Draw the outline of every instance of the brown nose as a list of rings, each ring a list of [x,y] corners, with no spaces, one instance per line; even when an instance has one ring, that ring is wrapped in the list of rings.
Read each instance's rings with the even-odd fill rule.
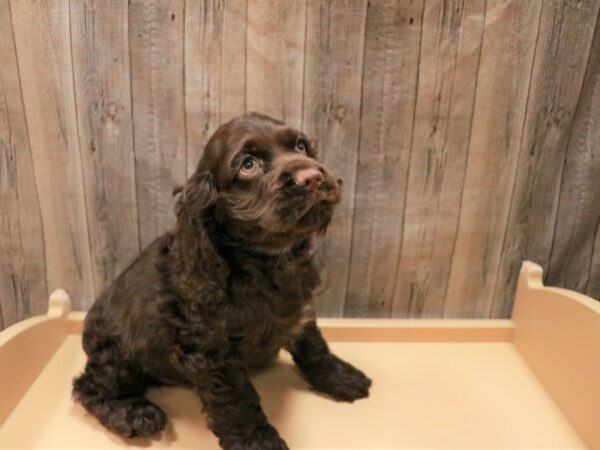
[[[318,169],[312,168],[307,168],[305,169],[301,169],[296,172],[294,176],[294,181],[298,186],[307,187],[312,190],[317,190],[324,178],[322,173]]]

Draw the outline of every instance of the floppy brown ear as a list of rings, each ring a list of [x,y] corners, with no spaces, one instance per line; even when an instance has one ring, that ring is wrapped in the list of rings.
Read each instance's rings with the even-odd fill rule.
[[[206,219],[210,216],[210,208],[215,202],[217,195],[217,191],[211,174],[207,172],[197,172],[191,176],[183,187],[175,189],[174,194],[179,196],[175,208],[177,223],[174,234],[171,248],[172,258],[172,272],[178,275],[174,278],[174,284],[179,293],[186,299],[190,314],[195,314],[208,309],[218,308],[226,298],[226,294],[223,288],[226,284],[229,269],[226,263],[217,252],[209,235],[209,224]]]
[[[175,212],[178,219],[187,221],[189,225],[196,225],[202,218],[203,212],[212,205],[214,204],[217,194],[212,175],[208,172],[199,172],[197,171],[189,178],[184,186],[177,188],[173,191],[174,195],[181,194],[176,203]]]

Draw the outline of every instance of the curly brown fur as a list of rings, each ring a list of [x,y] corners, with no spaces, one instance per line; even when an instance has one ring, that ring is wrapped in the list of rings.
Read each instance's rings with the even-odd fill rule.
[[[176,206],[176,229],[155,239],[95,302],[84,321],[83,345],[88,358],[84,373],[73,381],[73,396],[108,429],[125,437],[152,436],[165,428],[166,416],[160,408],[143,397],[148,386],[164,384],[192,387],[202,400],[209,425],[225,449],[283,449],[288,448],[262,412],[258,395],[248,378],[249,371],[264,366],[284,348],[290,351],[297,365],[315,389],[346,402],[367,396],[371,382],[364,374],[332,354],[317,327],[311,294],[320,281],[312,258],[312,237],[325,231],[340,195],[339,183],[315,158],[316,154],[302,133],[277,121],[256,113],[238,117],[220,127],[210,139],[195,173],[175,194],[179,196]]]

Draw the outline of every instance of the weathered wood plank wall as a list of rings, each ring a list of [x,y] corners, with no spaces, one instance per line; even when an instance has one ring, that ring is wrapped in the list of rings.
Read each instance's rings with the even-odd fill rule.
[[[579,99],[585,97],[582,87],[583,78],[591,56],[591,47],[600,5],[598,1],[565,2],[561,0],[545,2],[542,7],[528,103],[509,213],[499,262],[497,280],[492,294],[494,315],[509,315],[510,298],[504,287],[514,285],[521,259],[527,258],[549,267],[553,239],[561,240],[561,235],[555,233],[558,224],[557,211],[567,144],[573,125],[573,120]],[[597,223],[588,222],[588,233],[594,234]],[[600,204],[588,206],[592,209],[600,209]],[[546,275],[555,276],[555,272],[551,271]],[[563,189],[572,187],[563,185]]]
[[[527,105],[529,88],[532,84],[531,71],[536,46],[541,2],[508,2],[489,0],[486,6],[482,46],[475,95],[473,117],[456,237],[452,257],[443,315],[451,317],[472,317],[487,316],[498,271],[499,258],[516,174],[519,151]]]
[[[318,150],[322,161],[331,168],[335,168],[335,174],[342,179],[346,194],[355,192],[360,131],[361,97],[367,4],[366,0],[347,1],[335,0],[331,2],[307,2],[307,13],[303,105],[303,129],[318,142]],[[322,300],[321,305],[330,315],[343,316],[350,265],[354,209],[354,200],[351,194],[339,206],[330,226],[328,238],[320,243],[318,256],[322,265],[322,275],[325,287],[321,294]]]
[[[564,285],[598,298],[600,293],[600,192],[598,188],[600,177],[600,32],[595,32],[582,90],[568,140],[560,190],[555,233],[552,247],[548,282],[558,285]]]
[[[16,76],[20,78],[25,114],[34,166],[33,176],[25,181],[38,189],[45,254],[45,274],[48,288],[53,289],[58,286],[66,286],[76,299],[87,299],[94,296],[96,292],[93,275],[81,158],[76,109],[68,2],[45,3],[39,2],[3,2],[11,12],[18,67]],[[10,28],[1,27],[0,41],[9,39]],[[43,311],[45,307],[40,299],[31,298],[37,309]],[[27,240],[38,238],[39,233],[21,238]],[[41,283],[41,278],[32,279],[30,283]],[[7,279],[3,276],[0,283],[6,283]],[[15,254],[12,258],[17,259],[21,255]]]
[[[318,256],[324,270],[324,285],[319,295],[321,315],[384,317],[508,317],[520,261],[529,257],[545,266],[549,282],[600,297],[600,63],[599,0],[271,0],[113,0],[102,2],[71,0],[0,0],[0,328],[44,310],[48,291],[61,286],[72,294],[76,308],[87,309],[96,296],[143,247],[173,224],[171,189],[193,171],[206,141],[219,124],[245,111],[260,110],[302,128],[318,141],[321,157],[344,181],[345,196],[327,237],[319,242]]]
[[[186,145],[184,95],[184,4],[183,0],[168,2],[149,2],[145,0],[135,0],[130,3],[129,16],[129,38],[131,70],[132,103],[135,161],[135,174],[140,245],[145,247],[164,231],[172,226],[174,200],[171,192],[174,184],[186,177]]]
[[[370,315],[376,317],[389,317],[392,304],[396,277],[394,273],[399,259],[403,229],[401,225],[404,214],[417,86],[419,70],[420,44],[422,33],[423,1],[406,2],[402,9],[389,2],[370,2],[367,17],[362,97],[362,109],[356,186],[354,190],[354,214],[350,266],[345,307],[346,314]]]
[[[474,102],[481,59],[485,14],[485,3],[478,0],[463,2],[441,2],[428,5],[424,12],[419,75],[408,184],[406,188],[406,205],[404,213],[404,230],[393,301],[393,315],[399,317],[439,317],[443,315],[447,288],[457,233],[458,221],[461,210],[461,194],[464,190],[466,168],[471,132],[474,121]]]
[[[16,321],[34,314],[40,314],[43,310],[43,304],[35,299],[47,296],[46,274],[45,265],[47,260],[45,254],[42,223],[30,144],[19,77],[13,30],[10,17],[9,4],[0,1],[0,175],[0,315],[0,329]]]

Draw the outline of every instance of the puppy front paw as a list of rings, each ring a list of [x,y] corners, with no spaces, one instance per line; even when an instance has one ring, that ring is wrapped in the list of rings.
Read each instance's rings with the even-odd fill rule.
[[[331,396],[337,400],[351,402],[355,400],[368,397],[369,393],[369,389],[372,384],[372,380],[367,377],[363,372],[344,361],[334,355],[330,355],[313,368],[307,376],[314,389],[318,391]]]
[[[255,429],[243,436],[238,435],[234,437],[226,438],[221,440],[221,445],[224,450],[288,450],[290,449],[274,427],[269,424],[265,424]]]

